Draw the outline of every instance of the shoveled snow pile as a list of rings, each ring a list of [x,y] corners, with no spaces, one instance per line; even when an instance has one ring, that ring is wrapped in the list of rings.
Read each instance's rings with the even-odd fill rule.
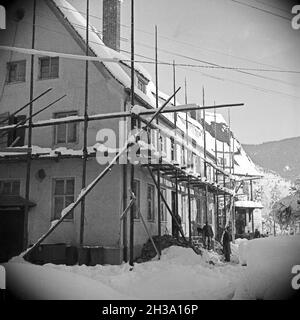
[[[57,270],[50,267],[45,267],[34,265],[27,263],[9,263],[5,265],[7,280],[7,287],[18,299],[43,300],[73,300],[82,299],[91,300],[95,299],[99,300],[104,299],[133,299],[128,295],[121,295],[110,287],[78,274]]]
[[[236,264],[224,264],[217,254],[205,251],[202,256],[198,255],[190,248],[174,246],[164,249],[160,262],[156,258],[146,263],[137,263],[131,272],[128,264],[123,264],[119,266],[99,265],[93,267],[83,266],[71,266],[47,264],[43,266],[38,266],[27,263],[20,263],[15,259],[7,264],[8,282],[13,283],[13,288],[22,298],[41,299],[159,299],[231,299],[234,295],[237,286],[243,272],[242,267]],[[208,262],[213,260],[214,264]]]
[[[99,299],[103,300],[116,299],[159,299],[267,299],[288,298],[292,292],[291,280],[294,275],[291,272],[293,265],[300,264],[300,236],[265,238],[246,241],[237,241],[232,247],[232,262],[224,263],[223,257],[214,252],[203,250],[203,255],[198,255],[190,248],[174,246],[164,249],[160,260],[155,259],[142,263],[136,263],[131,272],[129,264],[124,264],[118,266],[106,265],[98,265],[93,267],[82,265],[71,266],[48,264],[41,266],[32,265],[19,259],[13,259],[6,265],[8,286],[22,298],[41,299]],[[235,261],[242,245],[242,254],[239,258],[240,264]],[[246,262],[247,266],[242,266],[241,264]]]

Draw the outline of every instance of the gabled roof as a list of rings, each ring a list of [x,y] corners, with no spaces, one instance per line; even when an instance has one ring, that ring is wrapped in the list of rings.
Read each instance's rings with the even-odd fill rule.
[[[123,54],[107,47],[103,42],[95,28],[91,26],[89,30],[89,46],[94,55],[103,58],[123,60],[122,64],[113,62],[102,61],[101,62],[111,75],[122,85],[127,89],[130,89],[131,85],[130,75],[124,70],[124,66],[129,67],[130,65],[129,58]],[[86,20],[78,10],[71,5],[67,0],[51,0],[51,1],[64,18],[62,23],[68,23],[79,36],[84,44],[86,36]],[[135,63],[135,71],[140,74],[149,81],[146,87],[146,93],[135,87],[135,92],[138,98],[142,101],[149,107],[156,108],[156,101],[155,97],[156,87],[147,70],[137,63]],[[259,174],[250,158],[247,155],[239,142],[235,138],[235,153],[238,153],[235,157],[236,166],[235,173],[243,175],[259,175]],[[189,129],[189,134],[199,145],[203,147],[202,139],[203,133],[203,125],[184,113],[178,112],[178,118],[182,120],[177,122],[178,128],[186,134],[186,127],[185,120],[188,119]],[[207,152],[214,158],[214,132],[213,128],[214,114],[206,111],[206,121],[208,125],[212,130],[208,130],[206,135],[207,139]],[[217,139],[221,142],[227,139],[228,127],[222,115],[216,113],[216,121],[218,128]],[[163,104],[169,97],[169,96],[159,91],[159,106]],[[174,123],[174,115],[171,113],[162,115],[172,123]]]

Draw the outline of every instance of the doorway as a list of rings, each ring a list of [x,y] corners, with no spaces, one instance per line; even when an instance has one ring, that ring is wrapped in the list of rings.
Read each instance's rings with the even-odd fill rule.
[[[13,208],[11,209],[0,209],[0,262],[5,262],[14,256],[18,255],[22,252],[23,248],[24,223],[24,209],[19,209]]]

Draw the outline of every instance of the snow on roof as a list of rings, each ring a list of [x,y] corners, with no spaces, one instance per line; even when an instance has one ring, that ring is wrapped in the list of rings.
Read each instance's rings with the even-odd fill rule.
[[[212,124],[212,122],[215,122],[215,116],[213,112],[210,112],[206,111],[205,114],[205,119],[208,124]],[[216,113],[216,122],[219,123],[225,123],[226,125],[226,122],[222,114],[218,113]]]
[[[236,139],[235,142],[236,148],[234,158],[235,163],[234,168],[234,173],[238,175],[261,176],[259,175],[261,175],[258,170],[257,170],[255,165],[252,161],[248,156],[240,144]],[[239,154],[236,153],[238,152]]]
[[[235,201],[235,207],[248,208],[261,208],[259,209],[263,208],[262,204],[260,203],[248,200],[238,200],[240,201]]]
[[[66,20],[70,23],[85,42],[86,34],[85,28],[86,26],[86,20],[68,1],[64,0],[52,0],[64,16]],[[89,46],[91,50],[96,54],[94,55],[104,58],[113,58],[111,54],[111,50],[106,46],[100,38],[95,29],[91,27],[89,30]],[[126,87],[130,87],[130,79],[126,72],[122,69],[118,63],[110,62],[102,62],[115,78]]]
[[[85,42],[86,34],[85,30],[86,24],[86,20],[67,0],[52,0],[64,17],[72,26]],[[126,56],[118,52],[107,47],[100,38],[97,30],[91,26],[89,30],[90,48],[96,56],[103,58],[122,60],[128,60]],[[186,118],[188,121],[188,132],[191,138],[197,141],[198,144],[203,147],[203,128],[201,124],[185,113],[180,112],[178,113],[180,121],[176,122],[179,128],[186,134]],[[149,82],[146,86],[146,93],[135,87],[136,94],[145,102],[150,106],[155,107],[156,103],[155,94],[156,88],[148,71],[137,63],[135,63],[135,67],[136,71],[144,76]],[[237,164],[235,171],[237,174],[259,175],[253,163],[248,157],[240,145],[236,139],[236,146],[240,147],[242,151],[240,155],[234,157]],[[126,72],[119,63],[103,61],[102,63],[115,79],[121,83],[126,88],[130,88],[131,84],[130,76]],[[50,150],[45,151],[45,147],[41,152],[45,152],[49,155],[56,152],[70,155],[79,154],[79,150],[61,149]],[[214,148],[215,138],[208,132],[206,132],[207,146],[207,151],[214,155]],[[159,106],[160,106],[170,97],[163,92],[159,92]],[[206,122],[210,125],[214,120],[214,113],[210,112],[206,112]],[[227,124],[222,115],[217,113],[216,118],[217,123]],[[163,116],[174,123],[174,114],[168,113]],[[8,152],[0,153],[0,156],[8,155]],[[131,62],[124,61],[128,67]],[[176,101],[178,106],[180,103]],[[14,155],[10,152],[9,155]]]
[[[82,150],[75,150],[70,148],[62,147],[52,149],[48,147],[46,147],[34,146],[36,145],[32,146],[32,155],[34,155],[47,158],[48,157],[56,157],[60,155],[65,156],[82,156],[83,154]],[[12,147],[12,151],[10,151],[0,152],[0,157],[18,156],[27,155],[28,146],[25,146],[21,147],[16,147],[18,148],[18,152],[14,151]],[[89,146],[88,149],[88,154],[92,154],[96,152],[96,148],[98,147],[98,143],[93,146]],[[24,149],[24,151],[21,150]]]
[[[127,67],[131,67],[131,57],[127,54],[116,51],[108,47],[107,48],[113,58],[120,60],[122,60],[122,63],[126,65]],[[152,78],[150,74],[144,67],[139,64],[135,62],[135,70],[139,73],[145,78],[150,81]]]

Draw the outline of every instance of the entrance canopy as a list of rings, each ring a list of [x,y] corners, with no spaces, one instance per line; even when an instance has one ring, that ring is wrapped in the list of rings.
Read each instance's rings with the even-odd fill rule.
[[[16,207],[18,207],[22,208],[26,206],[27,203],[29,207],[33,207],[37,205],[34,202],[30,201],[28,201],[24,198],[20,196],[16,195],[0,195],[0,209]]]
[[[238,208],[242,208],[257,209],[255,208],[261,209],[263,208],[262,204],[258,202],[247,200],[244,201],[240,200],[241,201],[236,201],[235,203],[235,207]]]

